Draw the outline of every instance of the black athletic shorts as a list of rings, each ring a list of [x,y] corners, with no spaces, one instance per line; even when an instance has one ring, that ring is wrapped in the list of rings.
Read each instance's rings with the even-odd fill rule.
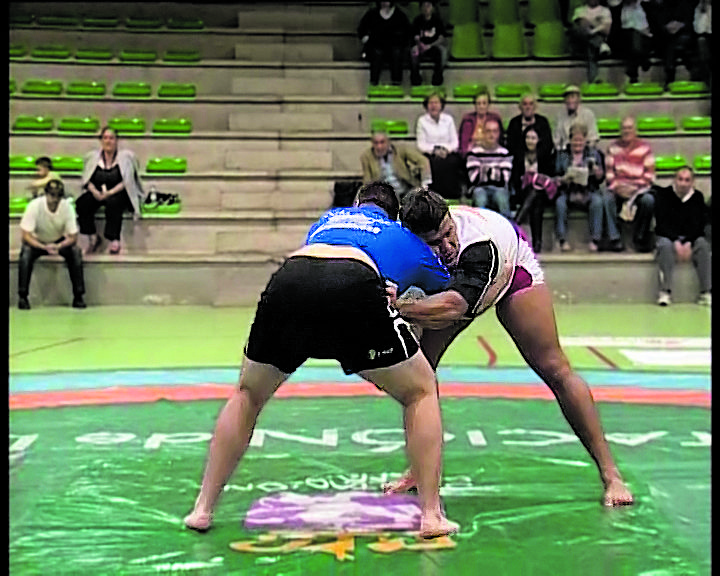
[[[419,345],[409,326],[387,302],[383,282],[374,270],[366,264],[352,259],[297,256],[289,258],[271,278],[260,299],[245,351],[247,359],[273,365],[284,373],[293,373],[307,358],[335,359],[339,361],[345,373],[350,374],[365,370],[391,366],[411,357],[418,351]]]

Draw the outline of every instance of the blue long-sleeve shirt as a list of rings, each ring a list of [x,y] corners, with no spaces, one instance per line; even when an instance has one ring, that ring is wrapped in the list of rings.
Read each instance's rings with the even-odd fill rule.
[[[390,219],[382,209],[372,206],[337,208],[325,213],[310,229],[305,244],[324,244],[350,246],[360,249],[375,262],[383,279],[397,285],[398,295],[402,294],[409,286],[416,286],[429,294],[443,290],[449,282],[449,273],[430,248],[419,238],[398,222]]]

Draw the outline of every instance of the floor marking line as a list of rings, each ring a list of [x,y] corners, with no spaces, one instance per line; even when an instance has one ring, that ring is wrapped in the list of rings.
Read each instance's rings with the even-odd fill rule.
[[[587,348],[590,352],[598,358],[612,369],[616,371],[619,367],[610,359],[598,350],[596,347],[588,345]]]
[[[494,367],[496,363],[497,359],[497,354],[491,346],[483,336],[478,336],[477,339],[480,344],[487,353],[488,355],[488,362],[487,367]]]
[[[9,358],[11,358],[30,353],[45,350],[51,348],[65,345],[85,340],[85,337],[77,337],[71,339],[62,341],[33,348],[16,352],[9,354]]]

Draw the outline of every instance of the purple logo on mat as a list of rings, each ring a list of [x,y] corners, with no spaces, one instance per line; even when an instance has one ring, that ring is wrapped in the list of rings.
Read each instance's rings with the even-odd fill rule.
[[[420,508],[416,496],[403,494],[391,495],[363,492],[343,492],[311,495],[290,493],[281,493],[261,498],[253,503],[245,519],[245,528],[250,529],[335,531],[352,531],[363,532],[386,531],[417,531],[420,526]]]

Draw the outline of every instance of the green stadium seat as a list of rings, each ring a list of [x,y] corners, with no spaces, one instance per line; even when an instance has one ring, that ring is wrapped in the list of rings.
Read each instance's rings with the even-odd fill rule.
[[[560,6],[558,0],[528,0],[527,17],[528,24],[537,25],[547,22],[556,22],[561,23],[562,21]],[[568,16],[572,17],[572,13]]]
[[[379,85],[375,86],[369,85],[367,92],[367,97],[370,99],[400,99],[404,98],[404,92],[402,86],[384,85]]]
[[[690,132],[697,132],[710,134],[712,127],[712,121],[710,116],[691,116],[687,117],[684,117],[681,122],[683,130]]]
[[[528,84],[524,83],[500,83],[495,86],[494,93],[497,100],[502,101],[512,100],[517,102],[522,95],[532,91],[532,87]]]
[[[9,24],[12,26],[23,26],[32,25],[34,21],[34,16],[30,14],[26,14],[18,13],[11,12],[9,19]]]
[[[406,120],[375,119],[371,121],[371,132],[379,132],[377,131],[385,132],[392,135],[405,135],[409,133],[409,126]]]
[[[564,100],[564,91],[566,87],[566,83],[544,83],[539,86],[538,93],[539,98],[548,101],[560,101]]]
[[[29,79],[24,82],[21,89],[22,93],[28,94],[48,96],[53,95],[60,95],[63,90],[63,83],[59,80],[49,80]]]
[[[146,98],[150,97],[152,92],[150,84],[145,82],[119,82],[114,85],[112,95],[116,97],[139,98]]]
[[[471,23],[474,23],[478,21],[478,2],[475,0],[449,0],[449,11],[448,22],[455,27]]]
[[[60,172],[82,172],[83,168],[83,160],[82,156],[54,156],[51,158],[54,170]]]
[[[187,169],[187,158],[171,157],[163,157],[161,158],[154,158],[149,160],[147,164],[146,171],[153,174],[162,173],[185,173]]]
[[[637,97],[658,96],[662,95],[664,92],[662,85],[656,82],[637,82],[635,83],[629,83],[625,85],[624,91],[627,96]]]
[[[157,58],[157,52],[152,50],[132,49],[124,49],[119,52],[118,58],[122,62],[154,62]]]
[[[639,116],[636,120],[636,125],[638,133],[642,135],[665,133],[675,133],[677,129],[677,125],[673,117],[667,116]]]
[[[100,61],[110,61],[114,56],[113,51],[109,48],[78,48],[75,54],[75,60]]]
[[[20,115],[14,120],[12,127],[13,131],[31,131],[35,132],[42,131],[52,131],[54,124],[53,118],[46,116]]]
[[[453,90],[453,98],[460,100],[474,100],[475,96],[481,91],[489,90],[488,89],[487,85],[480,83],[463,83],[455,86]]]
[[[655,157],[656,171],[658,173],[673,173],[683,166],[688,165],[686,158],[682,155],[677,154],[673,155],[659,155]]]
[[[66,88],[66,94],[71,96],[92,97],[101,97],[106,95],[106,86],[105,82],[93,81],[70,81]]]
[[[160,29],[164,23],[162,19],[158,18],[150,18],[128,17],[125,22],[126,27],[131,29],[154,30]]]
[[[118,27],[119,23],[119,19],[116,17],[85,17],[82,21],[82,26],[88,28],[103,28],[105,29]]]
[[[484,42],[483,29],[479,23],[475,22],[469,22],[455,25],[452,35],[450,53],[451,58],[455,60],[474,60],[485,59],[487,55]]]
[[[684,96],[693,95],[700,95],[705,96],[709,94],[709,88],[704,82],[684,81],[675,81],[677,82],[670,83],[668,87],[671,95],[680,95]]]
[[[705,155],[699,155],[694,158],[693,165],[696,173],[701,174],[711,174],[711,157],[710,153]]]
[[[416,99],[422,100],[432,93],[432,92],[439,91],[445,94],[445,91],[443,87],[434,86],[430,85],[420,85],[418,86],[412,86],[411,88],[410,95],[411,99]]]
[[[492,59],[499,60],[526,59],[528,56],[523,25],[520,21],[510,24],[495,24],[491,44],[491,55]]]
[[[22,58],[27,55],[28,51],[27,47],[21,44],[10,44],[9,49],[9,58]]]
[[[77,27],[80,23],[80,18],[76,16],[48,15],[43,16],[37,16],[36,23],[41,26],[58,27]]]
[[[581,95],[584,99],[593,100],[613,99],[619,96],[619,89],[614,85],[607,82],[600,82],[596,83],[583,83],[580,88],[581,90]]]
[[[166,62],[180,62],[184,63],[189,62],[199,62],[201,59],[201,53],[197,50],[167,50],[164,55],[163,60]]]
[[[598,131],[601,137],[617,136],[620,134],[621,126],[621,118],[597,118],[597,123]]]
[[[167,22],[167,28],[175,30],[201,30],[204,28],[204,24],[203,20],[199,19],[187,18],[174,18],[170,17]]]
[[[30,200],[29,198],[23,197],[10,197],[9,200],[9,216],[17,216],[22,215],[25,211]]]
[[[194,98],[196,95],[196,85],[191,83],[172,83],[166,82],[159,85],[157,96],[161,98]]]
[[[116,117],[108,120],[108,125],[119,134],[133,134],[144,133],[146,129],[146,121],[141,118],[134,118]]]
[[[13,172],[36,172],[35,157],[24,155],[9,155],[9,170]]]
[[[95,117],[64,117],[60,119],[58,126],[58,131],[63,132],[86,133],[99,133],[100,127],[100,120]]]
[[[520,24],[519,7],[518,0],[489,0],[489,25],[495,27],[499,25]]]
[[[153,123],[152,130],[153,133],[162,134],[188,134],[192,132],[193,128],[192,121],[185,118],[160,118]]]
[[[54,59],[61,60],[70,58],[71,52],[67,46],[57,45],[48,45],[44,46],[38,46],[32,49],[30,54],[32,58],[41,59]]]
[[[569,45],[565,29],[561,21],[543,21],[536,24],[534,31],[532,45],[532,55],[538,59],[565,59],[570,56]]]
[[[17,90],[17,84],[15,80],[13,79],[9,79],[9,93],[11,94]]]

